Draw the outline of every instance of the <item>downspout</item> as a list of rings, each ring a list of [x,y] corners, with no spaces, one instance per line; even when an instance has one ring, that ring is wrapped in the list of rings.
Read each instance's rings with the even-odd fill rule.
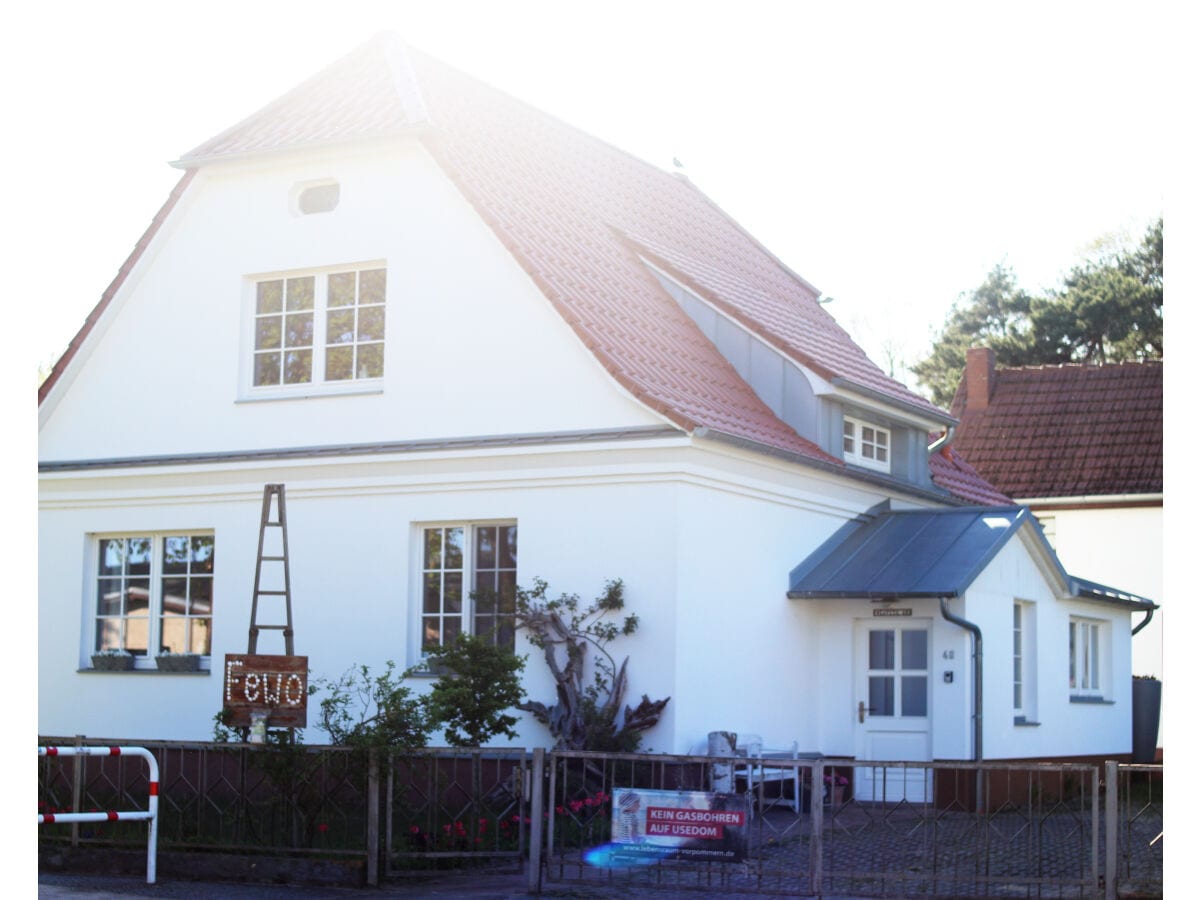
[[[974,680],[973,711],[973,751],[974,761],[978,764],[982,764],[983,758],[983,636],[979,626],[950,612],[945,595],[939,598],[942,615],[944,619],[972,633]],[[976,811],[983,813],[983,769],[976,768]]]
[[[1140,631],[1148,625],[1153,617],[1154,611],[1153,608],[1146,611],[1146,615],[1142,622],[1137,625],[1132,631],[1131,636],[1137,635]]]
[[[943,434],[927,447],[927,456],[931,456],[941,450],[949,447],[953,440],[957,425],[949,425]]]

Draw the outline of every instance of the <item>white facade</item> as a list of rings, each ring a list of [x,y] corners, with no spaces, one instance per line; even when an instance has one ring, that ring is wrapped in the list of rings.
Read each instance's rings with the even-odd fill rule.
[[[407,142],[348,157],[309,156],[287,165],[204,168],[118,295],[78,360],[41,410],[40,460],[91,459],[505,434],[548,433],[663,424],[620,391],[417,143]],[[353,381],[326,397],[316,388],[292,391],[296,399],[260,399],[249,384],[255,280],[348,265],[387,267],[386,364],[383,380],[363,390]],[[295,215],[289,199],[295,185],[332,175],[341,183],[342,202],[331,214]]]
[[[1071,572],[1087,573],[1089,577],[1106,584],[1117,584],[1140,595],[1153,598],[1161,604],[1165,600],[1163,573],[1163,551],[1164,543],[1162,502],[1160,495],[1154,505],[1109,508],[1101,504],[1067,508],[1031,504],[1034,512],[1046,526],[1048,536],[1064,566]],[[1159,609],[1146,627],[1133,638],[1132,669],[1134,675],[1152,675],[1161,680],[1163,676],[1163,640],[1164,610]]]
[[[821,476],[798,477],[792,466],[680,436],[516,451],[437,451],[289,464],[263,462],[45,475],[40,523],[42,552],[39,576],[43,622],[63,625],[40,630],[40,731],[47,734],[179,739],[205,739],[220,704],[220,659],[246,649],[262,483],[286,482],[297,652],[307,656],[314,676],[335,677],[352,665],[418,662],[419,563],[416,530],[422,523],[516,521],[520,535],[519,582],[543,576],[554,590],[596,596],[607,578],[625,579],[628,607],[642,619],[639,633],[615,646],[631,656],[629,696],[671,697],[662,721],[645,739],[649,750],[687,752],[715,729],[757,733],[772,747],[791,744],[833,756],[863,756],[855,715],[861,659],[854,643],[856,623],[870,624],[881,605],[864,600],[787,600],[785,574],[850,516],[882,499]],[[1101,604],[1063,600],[1024,542],[1013,540],[951,609],[985,631],[985,754],[989,759],[1128,753],[1128,678],[1113,678],[1101,703],[1072,703],[1065,665],[1067,619],[1073,611],[1109,622],[1107,672],[1129,672],[1129,614]],[[213,658],[217,671],[201,676],[89,673],[95,535],[202,528],[216,536]],[[902,623],[930,631],[928,754],[935,759],[971,759],[972,661],[969,634],[942,617],[936,599],[889,604],[913,611]],[[1018,598],[1036,609],[1030,725],[1015,725],[1012,704],[1012,603]],[[554,689],[535,649],[525,646],[529,697],[550,700]],[[541,725],[525,719],[518,744],[537,745],[549,741]],[[259,652],[283,652],[262,637]]]
[[[686,752],[716,729],[758,733],[767,744],[858,757],[878,746],[859,724],[865,637],[881,605],[859,601],[788,601],[787,573],[851,518],[889,498],[896,506],[932,505],[927,480],[913,489],[686,433],[618,386],[416,141],[395,141],[337,155],[317,153],[202,167],[40,408],[39,730],[42,735],[145,739],[206,739],[221,703],[221,659],[246,650],[263,484],[286,484],[296,653],[307,656],[314,677],[335,678],[354,664],[418,663],[422,625],[420,535],[426,525],[512,523],[519,529],[518,583],[544,577],[553,591],[597,596],[606,579],[621,578],[641,629],[613,649],[631,657],[628,699],[671,697],[662,720],[643,740],[647,750]],[[1113,607],[1068,601],[1028,543],[1013,541],[983,573],[954,611],[979,623],[986,633],[985,754],[990,758],[1128,752],[1129,614]],[[211,654],[202,674],[98,673],[89,667],[97,636],[99,541],[121,535],[210,535],[215,543]],[[380,378],[270,390],[253,387],[256,283],[343,268],[386,269],[385,369]],[[922,758],[971,759],[971,652],[966,632],[943,619],[935,599],[910,602],[903,627],[928,634],[921,729],[887,739]],[[1119,674],[1099,703],[1071,703],[1064,669],[1066,630],[1071,609],[1107,623],[1106,671]],[[1018,598],[1036,609],[1037,725],[1015,725],[1012,706],[1012,604]],[[334,212],[302,216],[293,207],[298,185],[336,179],[343,198]],[[550,700],[554,688],[536,651],[531,650],[525,681],[531,699]],[[549,734],[525,718],[517,744],[546,745]],[[282,653],[267,635],[258,652]]]

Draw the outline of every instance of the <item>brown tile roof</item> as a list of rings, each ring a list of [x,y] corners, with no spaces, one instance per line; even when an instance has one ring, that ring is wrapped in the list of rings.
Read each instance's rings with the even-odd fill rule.
[[[1102,365],[1071,365],[996,369],[986,409],[967,410],[967,378],[961,381],[951,409],[962,420],[953,445],[988,480],[1013,498],[1068,497],[1094,495],[1161,493],[1163,482],[1163,388],[1161,361]]]
[[[888,398],[937,422],[947,414],[885,375],[817,302],[819,292],[772,255],[687,180],[665,172],[402,44],[385,32],[256,113],[182,157],[177,165],[189,169],[213,160],[408,134],[418,135],[438,163],[602,365],[638,399],[687,431],[704,427],[840,466],[839,462],[777,418],[637,259],[649,258],[760,337],[827,378]],[[938,464],[933,467],[935,481],[973,503],[992,490],[978,475]]]

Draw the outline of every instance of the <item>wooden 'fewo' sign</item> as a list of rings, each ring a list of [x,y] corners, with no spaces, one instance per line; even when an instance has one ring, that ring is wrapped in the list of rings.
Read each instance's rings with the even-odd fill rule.
[[[273,728],[294,727],[307,727],[308,661],[306,656],[263,655],[251,654],[227,654],[225,660],[223,702],[230,715],[227,724],[233,727],[250,727],[252,713],[267,713],[269,726]]]

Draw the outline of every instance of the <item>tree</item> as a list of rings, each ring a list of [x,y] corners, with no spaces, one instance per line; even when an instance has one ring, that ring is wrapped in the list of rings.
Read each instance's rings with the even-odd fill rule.
[[[927,388],[934,403],[949,407],[965,364],[967,348],[974,346],[990,346],[1001,366],[1045,365],[1073,362],[1118,362],[1162,358],[1162,322],[1163,222],[1161,218],[1149,227],[1137,248],[1111,250],[1070,270],[1060,289],[1033,297],[1019,288],[1010,269],[998,264],[975,291],[959,295],[928,357],[912,367],[920,382]]]
[[[480,747],[495,735],[502,735],[515,739],[518,735],[514,728],[519,719],[505,711],[518,705],[526,695],[519,680],[527,659],[483,637],[460,634],[454,643],[442,647],[430,654],[429,663],[447,670],[433,687],[427,699],[427,706],[432,726],[445,728],[446,739],[453,746]]]
[[[555,748],[631,752],[639,747],[642,732],[656,724],[670,698],[652,701],[645,694],[636,708],[621,707],[627,685],[628,656],[618,666],[607,646],[618,637],[633,635],[639,626],[638,616],[629,613],[619,624],[606,617],[624,610],[624,588],[621,579],[606,582],[604,592],[583,610],[578,595],[566,594],[547,600],[548,583],[536,578],[532,590],[517,589],[517,623],[527,630],[529,640],[540,649],[556,684],[557,702],[549,706],[538,701],[518,705],[547,726],[557,741]],[[595,652],[589,667],[588,648]]]
[[[970,347],[983,345],[992,347],[1001,365],[1021,365],[1023,347],[1028,338],[1029,317],[1034,298],[1018,287],[1011,268],[998,263],[974,292],[961,294],[949,313],[941,334],[934,342],[930,355],[912,367],[920,382],[929,389],[934,403],[947,408],[951,403]]]

